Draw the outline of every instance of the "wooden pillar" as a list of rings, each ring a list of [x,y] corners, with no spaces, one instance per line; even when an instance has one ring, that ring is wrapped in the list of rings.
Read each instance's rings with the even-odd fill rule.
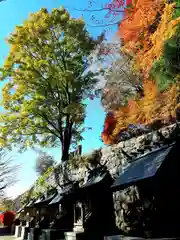
[[[39,209],[37,209],[36,214],[36,226],[38,224],[39,226],[39,219],[40,221],[39,216]]]
[[[81,206],[81,211],[82,223],[82,227],[84,225],[85,217],[84,204],[82,201]]]
[[[39,208],[39,222],[41,218],[41,208]]]
[[[84,227],[83,229],[84,221],[84,209],[82,201],[80,204],[79,202],[77,203],[76,204],[74,208],[75,209],[74,214],[75,218],[74,216],[74,226],[73,231],[77,233],[81,233],[84,232]],[[80,215],[78,219],[76,212],[76,207],[81,208],[77,210],[80,210]]]
[[[74,205],[74,223],[78,223],[79,220],[82,222],[82,226],[83,224],[85,219],[85,215],[84,206],[83,202],[78,202],[77,204],[77,201]],[[77,207],[79,211],[80,209],[80,215],[78,219],[77,211]]]
[[[26,226],[29,227],[30,217],[29,216],[29,212],[27,212],[26,217]]]
[[[73,206],[74,210],[74,223],[76,223],[76,202]]]

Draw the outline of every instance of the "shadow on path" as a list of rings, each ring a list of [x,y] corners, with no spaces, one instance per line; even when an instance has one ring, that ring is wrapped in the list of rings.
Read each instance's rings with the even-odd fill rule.
[[[10,228],[1,226],[0,229],[0,239],[16,239],[14,238],[13,237],[11,233],[11,229]]]

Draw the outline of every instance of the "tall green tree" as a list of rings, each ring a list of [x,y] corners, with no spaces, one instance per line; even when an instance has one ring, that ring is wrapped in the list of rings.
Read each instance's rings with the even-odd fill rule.
[[[15,209],[15,204],[14,200],[13,200],[9,198],[3,198],[1,204],[2,202],[2,204],[6,210],[10,210],[14,211]]]
[[[89,67],[91,63],[89,56],[92,50],[94,50],[101,38],[96,40],[91,37],[86,29],[83,19],[73,19],[63,7],[59,9],[53,9],[51,13],[44,9],[30,15],[29,19],[25,21],[23,25],[17,26],[8,39],[11,49],[2,69],[1,70],[1,78],[5,81],[5,85],[3,89],[3,105],[6,111],[1,117],[0,141],[1,145],[13,148],[15,146],[22,150],[32,146],[39,145],[43,147],[54,147],[61,144],[62,156],[62,162],[67,160],[70,147],[74,145],[82,139],[83,124],[85,116],[85,106],[84,101],[89,95],[93,94],[93,87],[97,80],[97,72],[90,71]]]

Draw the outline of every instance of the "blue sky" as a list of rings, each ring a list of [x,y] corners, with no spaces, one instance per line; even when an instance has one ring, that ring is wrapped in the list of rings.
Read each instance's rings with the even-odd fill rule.
[[[29,13],[37,11],[42,7],[46,7],[50,10],[54,8],[58,7],[62,5],[66,6],[70,6],[69,11],[73,17],[80,17],[83,13],[73,10],[74,7],[79,8],[87,8],[88,4],[88,0],[80,0],[76,1],[68,0],[26,0],[7,0],[4,2],[0,3],[0,20],[1,24],[0,31],[0,64],[2,64],[4,60],[8,53],[9,47],[5,42],[5,38],[11,33],[16,25],[22,24],[25,19],[28,18]],[[87,117],[85,123],[85,127],[92,127],[92,130],[85,132],[84,135],[85,140],[83,142],[83,152],[88,152],[103,145],[100,139],[100,136],[103,124],[105,114],[100,104],[99,98],[92,101],[88,99],[87,113]],[[34,170],[34,166],[36,157],[36,153],[31,150],[24,152],[26,153],[20,154],[15,150],[9,154],[16,160],[14,161],[22,166],[19,172],[17,177],[19,181],[16,185],[7,190],[7,195],[14,197],[27,189],[34,181],[36,177],[36,174]],[[60,149],[45,149],[48,153],[54,156],[55,160],[59,161],[60,157]],[[93,36],[97,36],[102,30],[102,28],[96,27],[97,28],[87,27],[90,32]],[[84,13],[83,15],[87,23],[93,25],[93,23],[90,19],[92,15],[89,13]],[[97,12],[95,16],[96,19],[103,19],[104,13]],[[111,27],[109,38],[115,34],[116,27]],[[101,3],[107,3],[108,0],[101,0]],[[79,4],[77,5],[72,6],[72,2]],[[98,7],[98,5],[94,3],[94,7]],[[2,88],[2,83],[0,83],[0,88]]]

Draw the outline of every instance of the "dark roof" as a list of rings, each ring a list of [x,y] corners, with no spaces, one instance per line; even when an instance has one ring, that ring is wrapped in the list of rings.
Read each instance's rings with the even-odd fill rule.
[[[50,202],[51,202],[53,198],[57,195],[57,193],[53,193],[55,194],[52,194],[47,197],[43,199],[40,199],[40,198],[36,200],[36,203],[35,201],[33,205],[35,206],[40,205],[48,205],[49,203]]]
[[[34,202],[34,206],[35,205],[39,203],[43,200],[42,196],[41,198],[39,198]]]
[[[75,191],[76,187],[78,186],[76,182],[74,183],[70,183],[64,186],[63,187],[62,191],[59,193],[63,195],[68,195]]]
[[[59,192],[51,201],[48,205],[52,205],[55,204],[60,203],[60,202],[63,198],[63,194],[62,196]]]
[[[35,201],[36,200],[31,200],[26,206],[26,208],[29,208],[33,206]]]
[[[140,180],[149,178],[154,176],[169,153],[173,147],[174,143],[170,146],[165,146],[157,150],[152,151],[152,152],[138,158],[129,164],[115,181],[112,186],[112,188],[117,188],[122,189]]]
[[[24,206],[20,208],[16,213],[19,213],[23,211],[24,209],[33,207],[36,201],[35,200],[31,200],[30,202],[24,205],[22,205]]]
[[[70,194],[75,192],[78,186],[77,182],[71,183],[73,182],[69,183],[63,186],[63,189],[55,196],[54,197],[50,202],[49,205],[50,205],[54,204],[59,203],[63,200],[65,196],[69,196]]]
[[[24,208],[23,207],[19,209],[18,209],[16,213],[17,214],[22,212]]]
[[[16,211],[16,214],[21,213],[25,208],[28,204],[26,204],[24,205]]]
[[[86,188],[101,182],[104,178],[105,180],[106,175],[107,177],[107,172],[103,173],[100,173],[97,175],[89,179],[86,183],[81,186],[81,188]]]

